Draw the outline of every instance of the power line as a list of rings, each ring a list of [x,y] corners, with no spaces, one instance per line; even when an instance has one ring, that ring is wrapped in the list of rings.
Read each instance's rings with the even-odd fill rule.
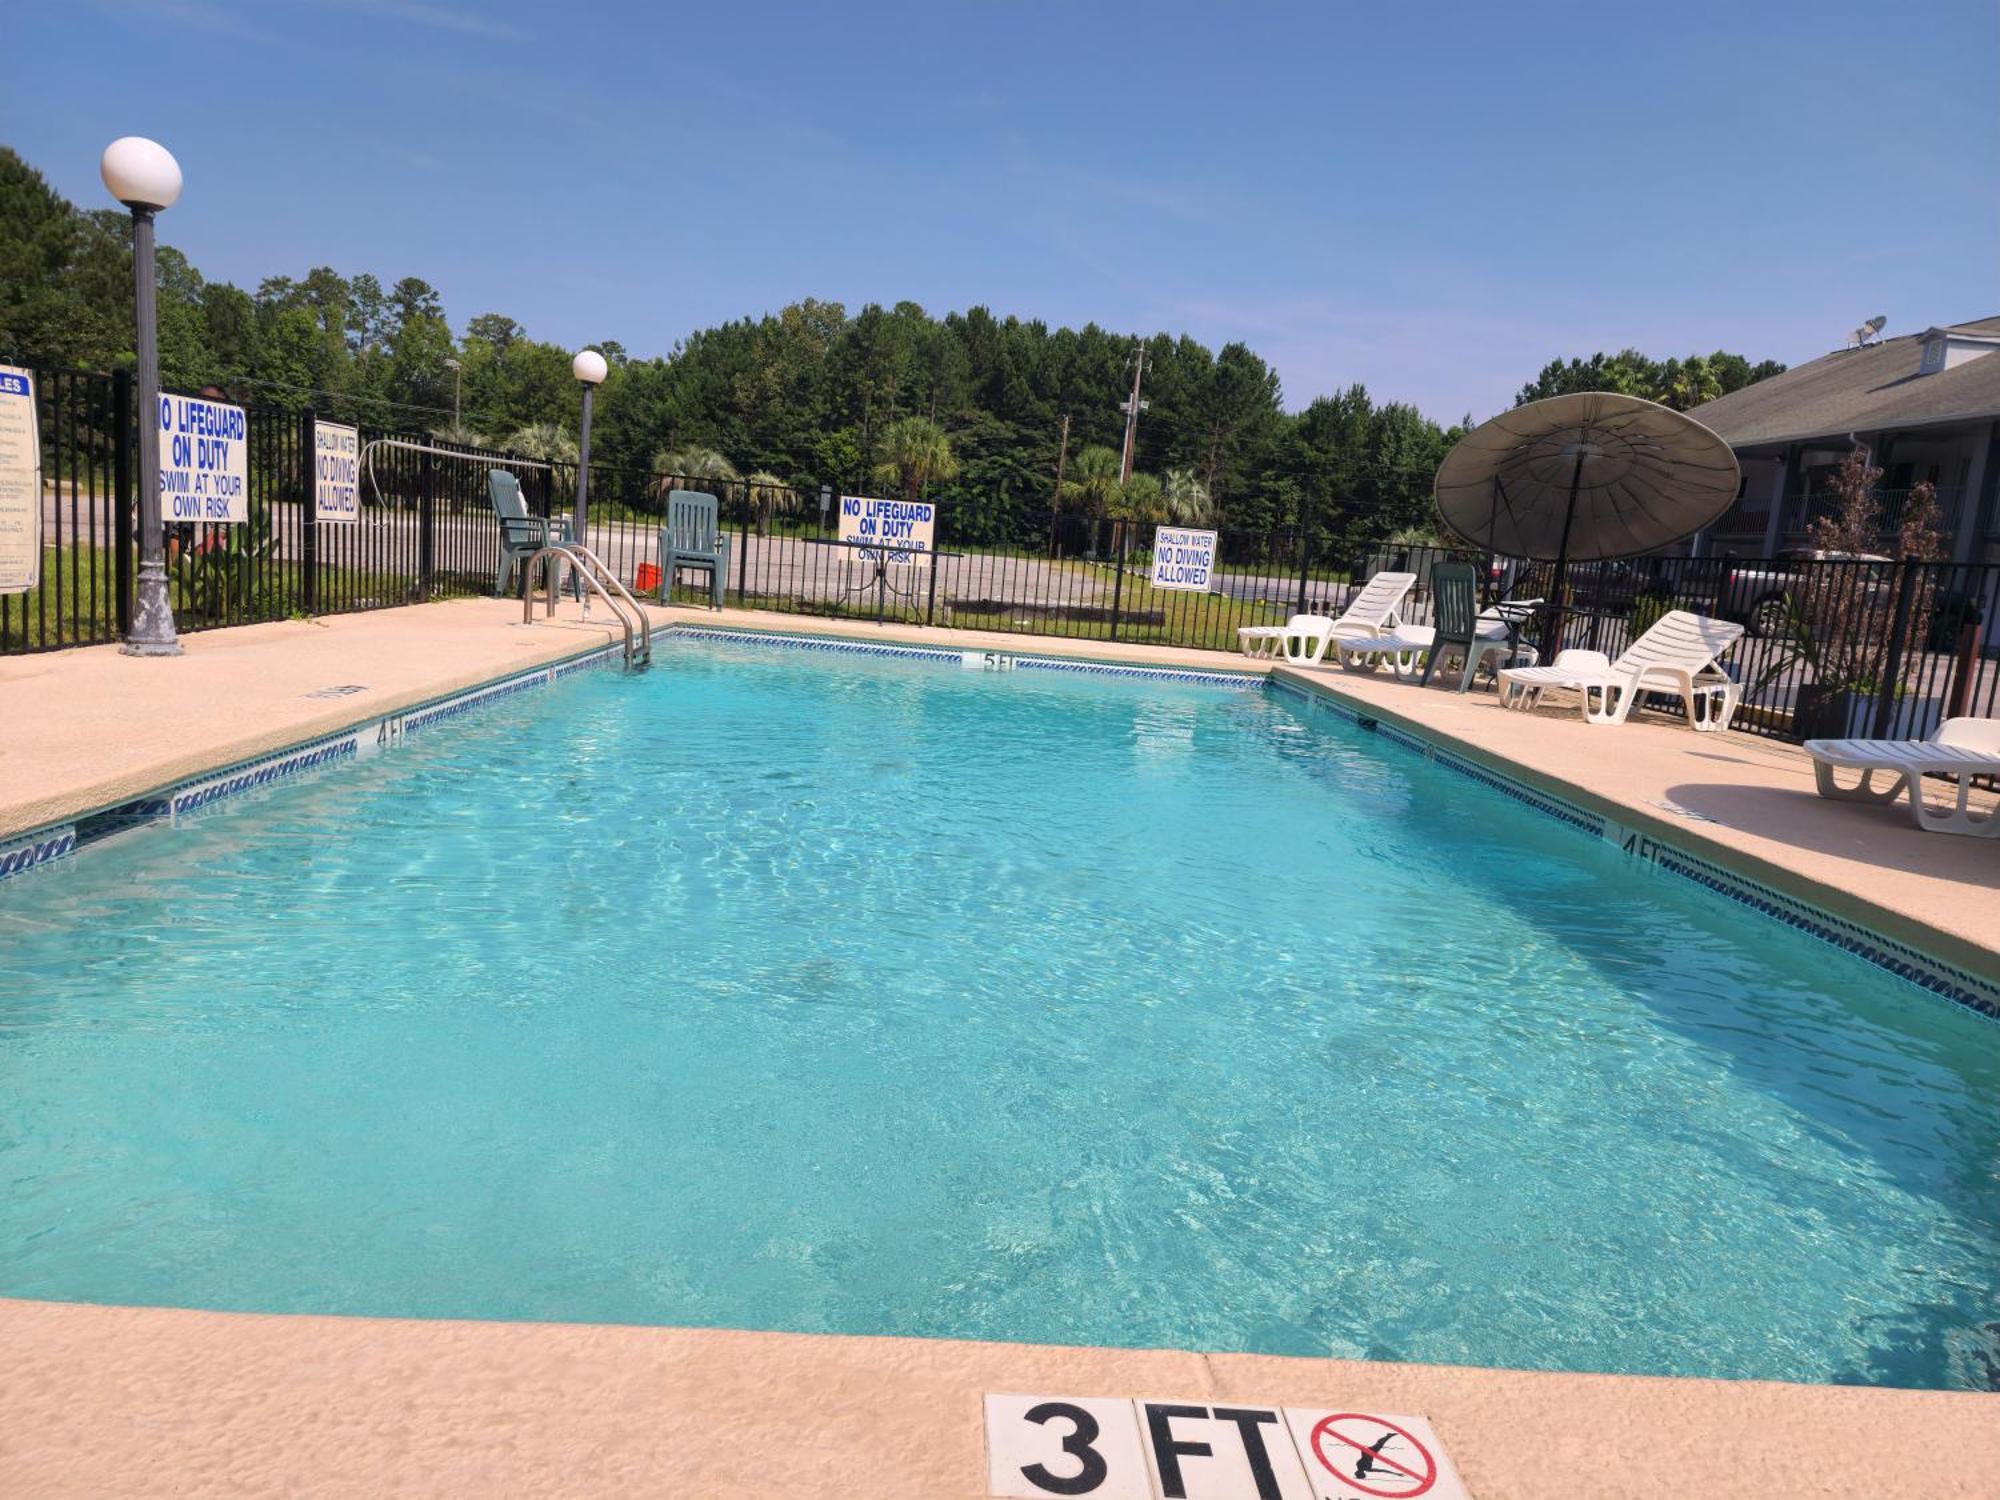
[[[324,397],[328,399],[370,403],[375,405],[444,416],[454,416],[452,409],[415,403],[410,403],[362,393],[301,386],[260,377],[239,376],[229,383],[263,387],[271,389]],[[475,420],[487,420],[482,415],[474,413]]]

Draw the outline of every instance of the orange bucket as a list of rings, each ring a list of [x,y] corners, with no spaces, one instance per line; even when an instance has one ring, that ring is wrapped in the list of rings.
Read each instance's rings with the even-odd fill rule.
[[[637,566],[634,582],[634,593],[642,593],[657,591],[661,582],[661,571],[657,564],[642,563]]]

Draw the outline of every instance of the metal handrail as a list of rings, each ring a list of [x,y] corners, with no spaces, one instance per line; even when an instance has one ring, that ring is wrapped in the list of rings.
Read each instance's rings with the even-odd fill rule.
[[[574,569],[578,577],[603,601],[620,623],[624,637],[624,661],[627,667],[650,664],[651,652],[650,622],[643,609],[593,551],[584,545],[550,544],[535,551],[523,571],[523,624],[533,623],[533,583],[539,568],[549,559],[562,559]],[[545,617],[553,618],[561,580],[550,578]],[[606,580],[618,591],[615,597],[605,586]]]
[[[369,486],[374,492],[378,508],[385,504],[375,468],[375,455],[380,450],[386,449],[483,464],[487,468],[534,468],[554,473],[554,466],[547,462],[480,451],[463,451],[440,445],[393,437],[377,437],[364,444],[358,462],[359,471],[366,476]]]
[[[642,606],[594,549],[581,542],[572,542],[564,549],[586,561],[596,572],[598,580],[610,587],[630,610],[637,624],[641,643],[641,661],[650,665],[651,653],[650,620]]]

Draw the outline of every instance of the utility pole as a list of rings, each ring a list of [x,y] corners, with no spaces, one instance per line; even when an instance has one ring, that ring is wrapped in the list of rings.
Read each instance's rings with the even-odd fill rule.
[[[1070,423],[1070,416],[1066,411],[1062,417],[1058,459],[1055,471],[1055,485],[1051,500],[1051,517],[1049,538],[1051,556],[1054,552],[1057,520],[1060,512],[1066,465],[1066,454]]]
[[[1126,417],[1121,466],[1121,484],[1129,482],[1133,471],[1137,421],[1140,413],[1150,405],[1141,399],[1140,394],[1145,364],[1144,342],[1135,339],[1133,358],[1133,382],[1130,398],[1119,407]]]

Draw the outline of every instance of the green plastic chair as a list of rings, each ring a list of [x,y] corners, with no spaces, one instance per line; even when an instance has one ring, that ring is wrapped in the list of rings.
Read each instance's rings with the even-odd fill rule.
[[[499,557],[495,585],[496,594],[506,594],[513,572],[545,545],[570,541],[569,517],[540,518],[530,514],[515,474],[495,468],[488,475],[489,499],[499,524]]]
[[[1427,686],[1439,660],[1448,655],[1459,656],[1464,664],[1457,692],[1468,691],[1484,658],[1491,653],[1501,656],[1503,665],[1513,643],[1507,622],[1493,618],[1481,619],[1477,599],[1477,572],[1471,564],[1441,563],[1432,567],[1431,576],[1434,604],[1434,633],[1420,682]]]
[[[707,571],[710,578],[712,607],[719,609],[723,606],[729,566],[729,539],[720,526],[718,496],[704,492],[675,490],[667,496],[667,517],[659,533],[660,579],[657,597],[661,603],[668,603],[677,571],[683,567]]]

